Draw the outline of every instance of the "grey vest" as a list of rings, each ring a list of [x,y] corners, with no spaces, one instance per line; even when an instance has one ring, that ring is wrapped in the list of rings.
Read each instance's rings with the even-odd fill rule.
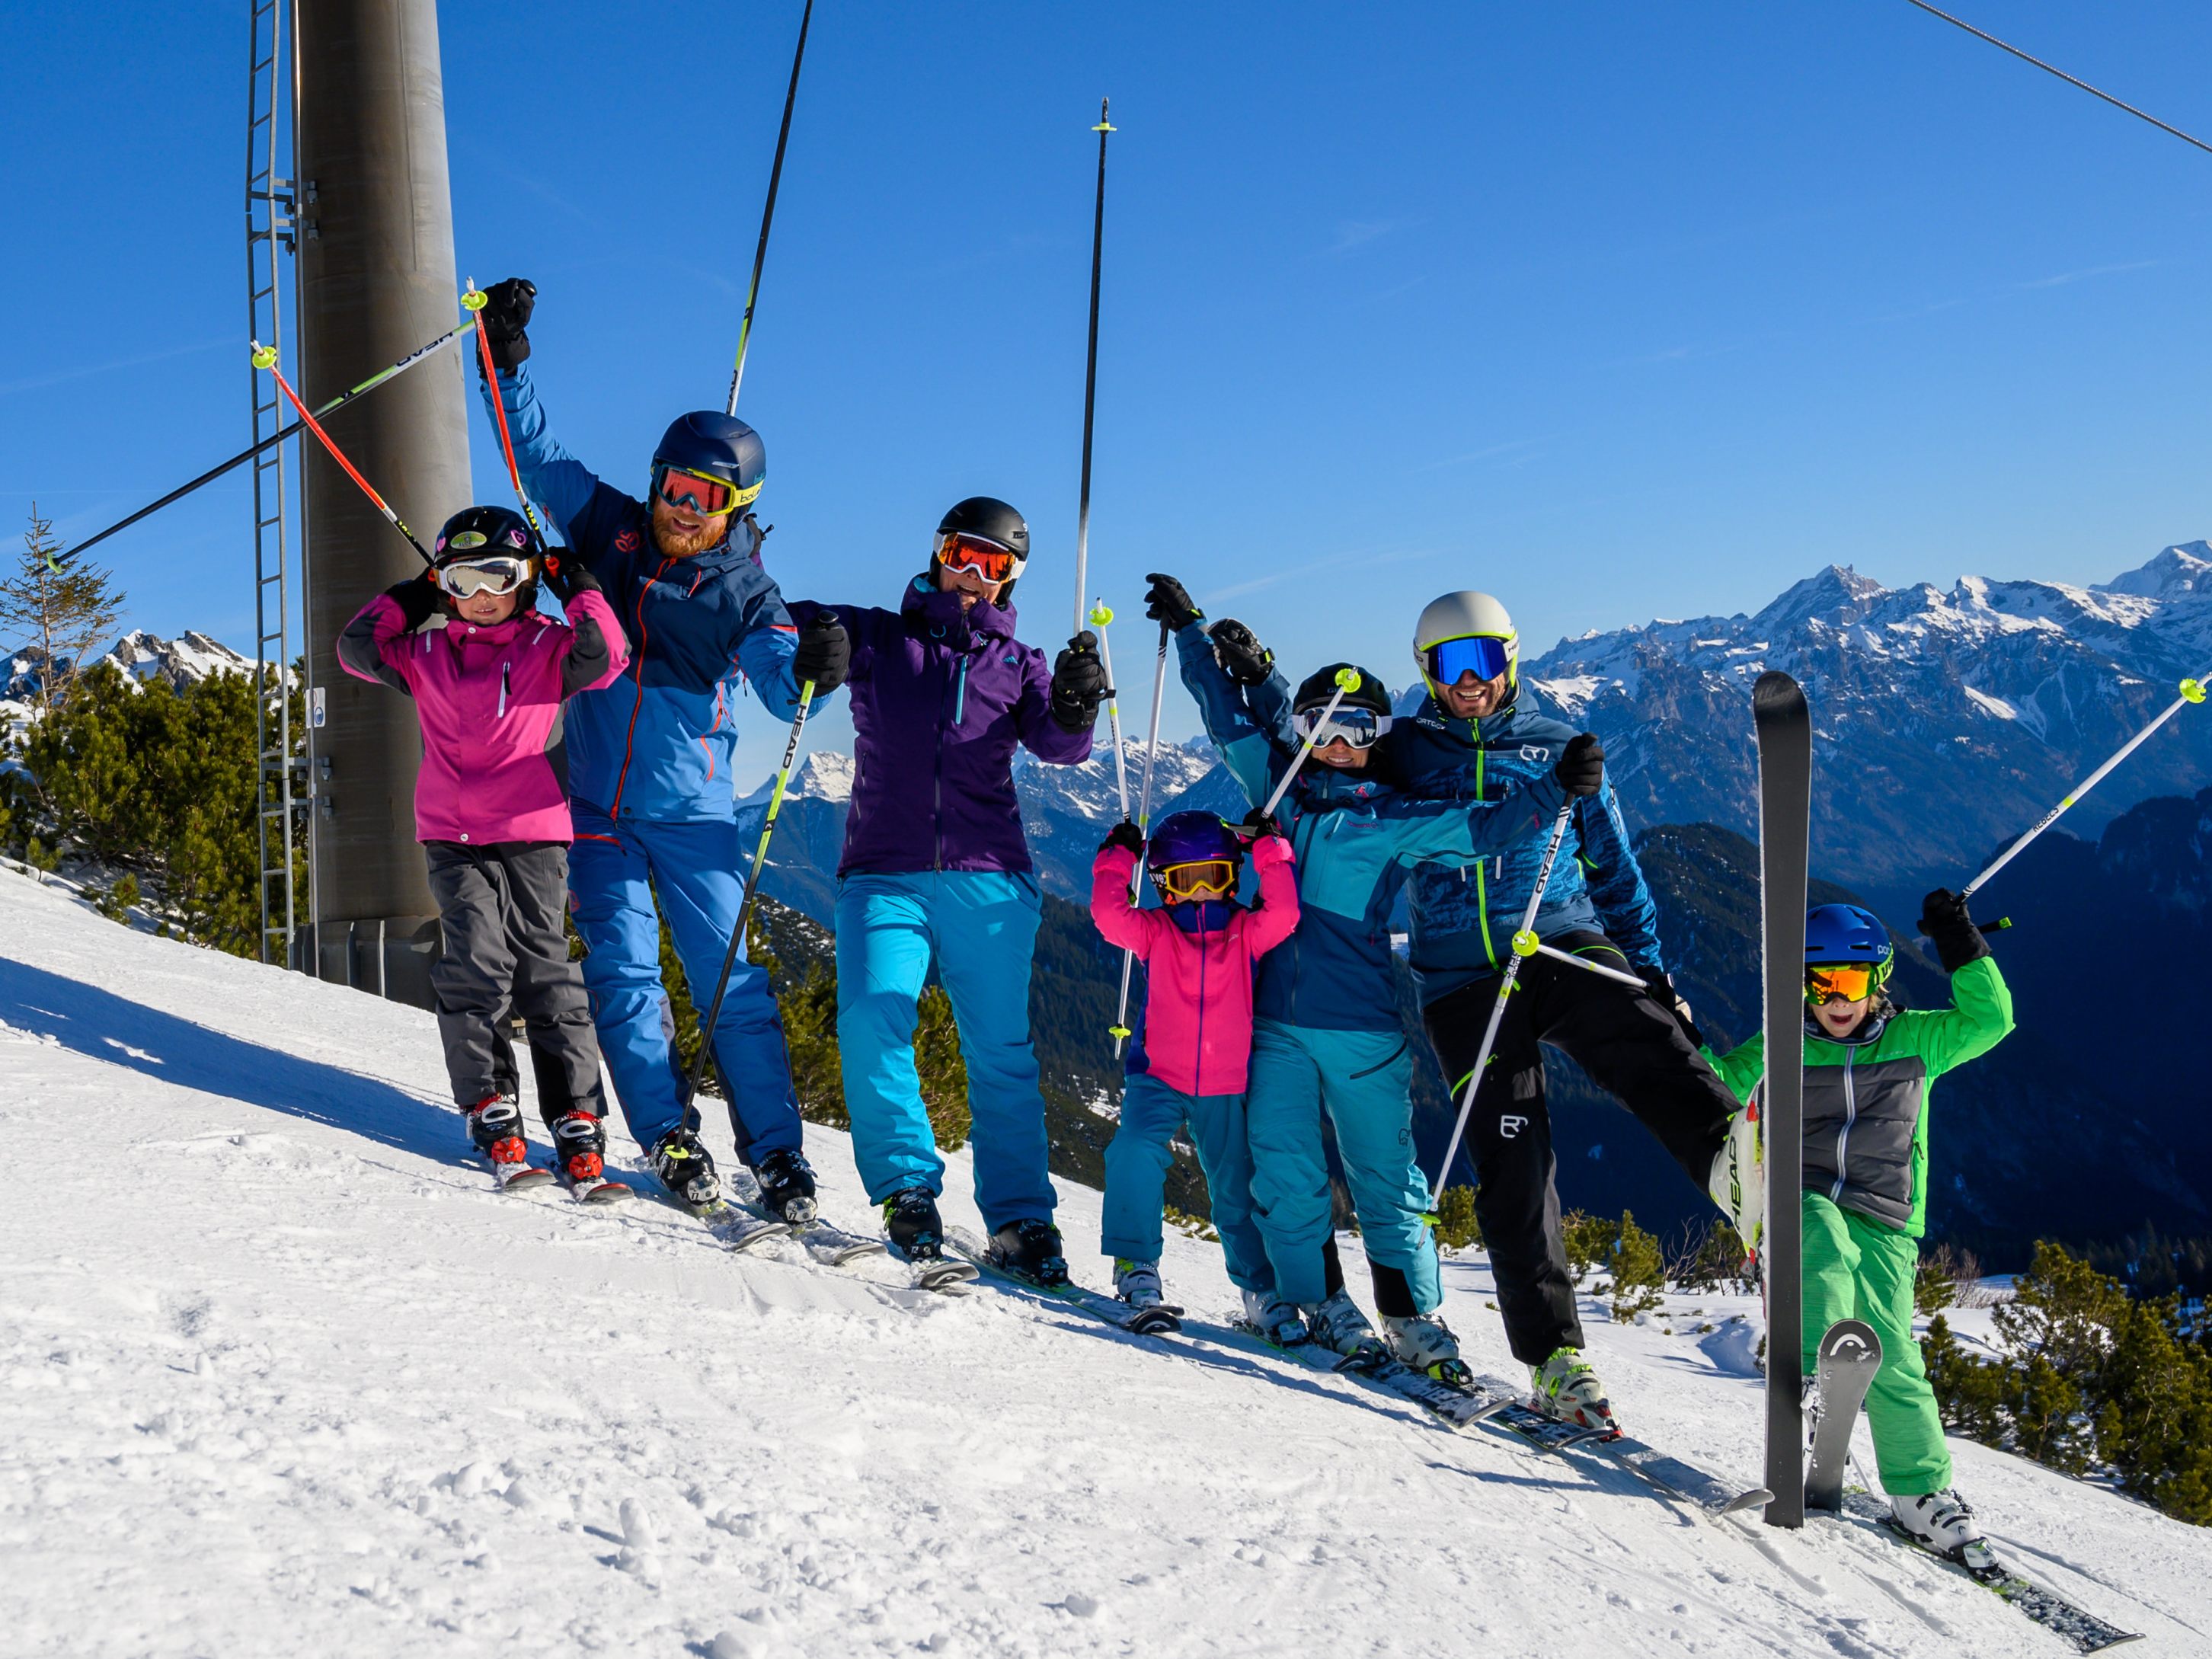
[[[1802,1182],[1804,1190],[1820,1193],[1841,1206],[1900,1229],[1911,1221],[1914,1201],[1914,1148],[1917,1127],[1927,1098],[1928,1074],[1925,1061],[1917,1054],[1859,1062],[1858,1049],[1846,1045],[1844,1064],[1809,1066],[1805,1068]]]

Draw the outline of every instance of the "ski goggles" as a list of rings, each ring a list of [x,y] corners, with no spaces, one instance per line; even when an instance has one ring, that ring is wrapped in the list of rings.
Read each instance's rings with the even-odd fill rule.
[[[749,503],[758,495],[759,483],[742,491],[725,479],[662,464],[655,465],[652,477],[653,494],[661,502],[710,517],[724,516]]]
[[[1391,717],[1370,709],[1339,707],[1332,714],[1323,706],[1297,711],[1292,717],[1292,728],[1301,739],[1310,739],[1316,749],[1339,740],[1358,750],[1372,746],[1390,728]]]
[[[1473,635],[1439,641],[1423,649],[1419,655],[1426,677],[1437,685],[1453,686],[1469,672],[1484,683],[1504,675],[1510,665],[1509,641],[1495,635]]]
[[[1162,867],[1151,872],[1163,896],[1169,902],[1182,902],[1225,896],[1233,891],[1237,882],[1237,866],[1228,860],[1211,860]]]
[[[440,565],[435,571],[436,584],[444,591],[458,597],[471,597],[482,593],[502,595],[516,591],[533,576],[533,561],[528,558],[498,555],[454,561]]]
[[[1805,977],[1807,1002],[1816,1006],[1835,1000],[1858,1001],[1869,996],[1880,981],[1879,968],[1874,963],[1848,963],[1808,968]]]
[[[1004,583],[1019,574],[1024,561],[1012,550],[991,540],[958,532],[940,534],[934,544],[934,555],[941,568],[955,574],[972,570],[993,584]]]

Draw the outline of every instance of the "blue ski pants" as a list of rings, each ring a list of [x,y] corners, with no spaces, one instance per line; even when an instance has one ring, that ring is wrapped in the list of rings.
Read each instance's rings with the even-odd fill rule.
[[[588,951],[582,965],[601,1051],[632,1135],[646,1149],[682,1121],[696,1129],[700,1117],[680,1104],[681,1075],[661,975],[657,898],[700,1018],[703,1021],[739,909],[745,854],[734,823],[722,821],[653,822],[626,817],[619,825],[580,801],[573,806],[575,836],[569,856],[569,883],[574,923]],[[750,1165],[771,1151],[799,1148],[802,1132],[781,1021],[766,974],[740,954],[733,967],[711,1046],[716,1068],[733,1096],[729,1107],[738,1156]]]
[[[1243,1095],[1187,1096],[1148,1074],[1134,1074],[1126,1079],[1118,1127],[1104,1154],[1105,1180],[1101,1248],[1105,1255],[1157,1263],[1164,1249],[1163,1215],[1165,1177],[1173,1160],[1170,1143],[1187,1124],[1207,1183],[1212,1224],[1221,1240],[1228,1277],[1242,1289],[1272,1290],[1274,1278],[1253,1214]]]
[[[1432,1234],[1424,1218],[1429,1193],[1416,1159],[1412,1132],[1412,1052],[1403,1032],[1298,1028],[1262,1017],[1255,1019],[1246,1105],[1254,1212],[1273,1266],[1278,1292],[1287,1300],[1308,1305],[1325,1298],[1323,1247],[1331,1236],[1331,1200],[1321,1120],[1326,1109],[1333,1127],[1368,1257],[1403,1274],[1418,1310],[1430,1312],[1442,1304],[1439,1264]]]
[[[968,1078],[975,1201],[992,1231],[1019,1219],[1050,1219],[1055,1206],[1038,1070],[1030,1033],[1029,997],[1034,945],[1042,915],[1042,891],[1032,876],[981,872],[926,872],[895,874],[854,873],[840,879],[835,913],[840,1055],[855,1159],[872,1203],[913,1185],[942,1194],[944,1170],[921,1093],[913,1049],[919,1000],[933,964],[951,1004]]]

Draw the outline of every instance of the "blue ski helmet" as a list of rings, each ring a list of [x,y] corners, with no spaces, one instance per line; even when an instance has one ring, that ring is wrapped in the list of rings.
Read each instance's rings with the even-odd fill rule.
[[[652,487],[657,489],[663,466],[720,479],[730,484],[735,495],[734,508],[740,513],[756,500],[765,480],[765,447],[757,432],[746,422],[719,411],[697,411],[680,417],[669,427],[654,451],[652,465]]]
[[[1171,903],[1202,897],[1225,898],[1233,896],[1244,845],[1224,821],[1212,812],[1193,810],[1170,814],[1153,832],[1148,843],[1147,860],[1150,873],[1163,898]],[[1189,869],[1191,882],[1178,882],[1168,873],[1177,869]],[[1200,866],[1222,866],[1209,871],[1189,868]]]
[[[1808,968],[1870,962],[1877,966],[1876,984],[1887,981],[1895,953],[1886,927],[1870,912],[1856,905],[1831,903],[1814,907],[1807,914],[1805,964]]]

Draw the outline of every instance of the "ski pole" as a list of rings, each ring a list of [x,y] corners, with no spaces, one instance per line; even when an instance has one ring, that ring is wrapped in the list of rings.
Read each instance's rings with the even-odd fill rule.
[[[507,469],[523,512],[535,534],[541,556],[546,549],[544,529],[521,482],[502,399],[500,396],[497,373],[487,333],[483,324],[482,313],[489,297],[476,289],[471,277],[462,301],[463,307],[474,316],[481,363],[489,389]]]
[[[811,19],[813,0],[805,3],[773,161],[758,244],[752,269],[726,410],[727,415],[735,414],[784,161]]]
[[[191,494],[264,451],[298,434],[307,422],[304,418],[289,422],[273,434],[154,501],[105,528],[61,556],[64,560],[75,558],[100,542]],[[313,417],[326,416],[353,400],[377,388],[458,338],[475,325],[467,320],[315,409]]]
[[[1649,990],[1644,981],[1634,974],[1611,967],[1540,942],[1536,948],[1536,953],[1608,978],[1640,990]]]
[[[1097,632],[1102,667],[1107,679],[1106,704],[1114,751],[1119,802],[1122,818],[1128,818],[1129,799],[1123,741],[1118,715],[1118,695],[1115,684],[1107,631],[1115,615],[1103,600],[1096,600],[1085,620]]]
[[[2200,678],[2190,678],[2179,682],[2179,696],[2049,811],[2040,821],[2020,837],[1960,891],[1961,899],[1968,899],[1981,888],[2186,704],[2204,702],[2207,690]]]
[[[1575,799],[1571,798],[1560,807],[1519,929],[1511,939],[1511,954],[1504,966],[1500,986],[1474,1065],[1462,1097],[1459,1111],[1429,1203],[1431,1216],[1438,1211],[1451,1164],[1459,1146],[1522,961],[1544,948],[1534,930],[1534,921],[1570,822]]]
[[[755,857],[742,894],[740,907],[706,1017],[700,1029],[700,1042],[681,1091],[680,1106],[687,1112],[698,1087],[713,1042],[713,1036],[736,958],[746,938],[750,915],[755,905],[765,866],[765,859],[801,742],[816,684],[810,678],[801,688],[799,703],[768,806]],[[835,623],[835,613],[823,612],[820,619]]]
[[[1076,631],[1081,632],[1084,615],[1083,595],[1086,587],[1088,520],[1090,512],[1098,325],[1103,252],[1103,231],[1105,191],[1107,136],[1116,129],[1108,121],[1109,100],[1102,98],[1101,120],[1091,130],[1099,134],[1099,144],[1089,321],[1088,347],[1081,459],[1075,595]]]
[[[1320,732],[1333,717],[1346,696],[1362,684],[1362,676],[1355,670],[1346,667],[1338,671],[1334,679],[1336,690],[1288,769],[1261,810],[1262,817],[1271,817],[1307,757],[1314,749]]]
[[[253,366],[269,371],[287,398],[300,413],[302,420],[345,472],[353,479],[398,532],[404,536],[428,566],[435,565],[433,556],[375,489],[352,464],[332,441],[313,413],[308,410],[277,368],[277,353],[274,348],[263,347],[257,340],[252,343]]]
[[[1148,833],[1150,807],[1162,709],[1170,633],[1167,623],[1161,624],[1147,743],[1146,757],[1140,787],[1138,825],[1140,837]],[[1123,1045],[1131,1034],[1127,1023],[1133,959],[1133,950],[1124,948],[1116,1018],[1110,1030],[1115,1040],[1115,1057],[1119,1059]],[[1132,906],[1138,904],[1148,854],[1141,848],[1136,864],[1133,866],[1129,892]]]

